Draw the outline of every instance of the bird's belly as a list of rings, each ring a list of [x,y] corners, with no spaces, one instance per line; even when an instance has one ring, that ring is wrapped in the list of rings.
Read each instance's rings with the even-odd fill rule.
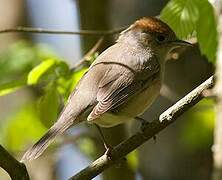
[[[160,81],[156,81],[152,86],[150,86],[139,94],[134,97],[131,99],[126,103],[120,106],[122,107],[119,108],[121,114],[128,114],[128,116],[135,117],[144,113],[147,108],[152,104],[159,94],[161,85]]]
[[[152,86],[150,86],[139,94],[134,97],[127,102],[123,104],[118,107],[112,112],[107,112],[102,115],[97,119],[93,122],[95,123],[102,127],[110,127],[115,126],[117,125],[133,119],[137,116],[142,114],[153,102],[159,94],[161,85],[160,81],[156,81]]]
[[[123,123],[127,121],[129,121],[133,119],[134,118],[127,115],[121,114],[115,114],[111,112],[106,112],[97,119],[94,121],[92,122],[95,123],[101,127],[106,127],[106,128],[115,126]]]

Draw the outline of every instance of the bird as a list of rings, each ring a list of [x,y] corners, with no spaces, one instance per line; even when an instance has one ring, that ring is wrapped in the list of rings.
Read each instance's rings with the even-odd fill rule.
[[[163,21],[155,17],[143,17],[135,22],[126,29],[121,32],[116,42],[111,46],[101,53],[91,65],[86,73],[84,74],[71,94],[57,121],[46,133],[39,141],[26,151],[21,160],[22,162],[26,161],[30,161],[39,157],[43,152],[55,138],[63,133],[69,128],[85,121],[98,126],[107,128],[131,121],[145,112],[159,95],[161,86],[163,82],[165,68],[166,58],[169,53],[176,48],[184,46],[192,46],[188,42],[178,39],[174,31]]]

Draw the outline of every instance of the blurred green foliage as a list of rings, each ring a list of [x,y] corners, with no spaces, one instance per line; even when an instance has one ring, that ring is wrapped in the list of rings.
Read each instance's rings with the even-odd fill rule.
[[[0,54],[0,95],[5,95],[14,91],[26,85],[27,74],[38,64],[44,59],[46,59],[52,57],[54,58],[55,56],[49,48],[43,46],[37,45],[35,46],[28,42],[24,41],[20,41],[12,45],[9,49],[4,52]]]
[[[37,84],[40,78],[51,68],[56,65],[56,60],[54,59],[47,59],[42,62],[37,66],[30,71],[28,75],[27,82],[28,85],[33,85]]]
[[[209,99],[205,99],[201,101],[195,106],[188,111],[183,118],[185,118],[185,122],[182,127],[180,132],[181,134],[181,146],[185,147],[191,151],[195,151],[203,149],[205,147],[207,147],[207,149],[212,145],[213,141],[213,135],[212,137],[213,132],[215,115],[214,108],[214,101]]]
[[[63,76],[57,79],[56,84],[57,82],[57,89],[59,93],[63,96],[64,100],[64,101],[68,101],[67,100],[70,94],[73,90],[77,84],[80,79],[84,74],[87,70],[89,68],[83,67],[82,69],[78,70],[73,73],[71,73],[67,76]]]
[[[176,33],[179,38],[188,38],[192,36],[196,36],[202,53],[207,56],[210,62],[215,62],[218,42],[217,23],[214,15],[214,11],[212,6],[208,0],[170,0],[161,13],[161,19],[171,26]]]
[[[87,156],[92,158],[96,158],[96,146],[95,141],[91,138],[84,136],[85,137],[81,137],[81,139],[76,139],[76,142],[78,146],[81,151],[82,152],[87,155]]]
[[[57,91],[54,83],[51,84],[46,87],[48,88],[45,88],[45,92],[43,96],[39,99],[38,107],[40,119],[42,123],[43,124],[48,128],[52,126],[53,125],[55,120],[57,119],[58,115],[59,108],[60,104],[60,97],[58,91]]]
[[[138,152],[139,151],[135,150],[133,151],[127,155],[127,158],[126,156],[129,165],[132,169],[132,170],[136,171],[137,170],[139,165],[138,158]]]
[[[75,87],[79,80],[87,70],[87,67],[83,67],[78,70],[74,70],[69,67],[70,66],[47,47],[42,45],[34,45],[25,41],[21,41],[11,46],[8,50],[0,54],[0,95],[5,95],[13,92],[21,88],[30,87],[29,89],[35,94],[34,100],[27,105],[26,103],[5,120],[0,121],[0,130],[1,128],[0,137],[1,142],[11,150],[22,151],[26,143],[33,140],[37,140],[43,133],[47,129],[55,122],[63,105],[67,100],[69,95]],[[93,54],[92,58],[86,61],[92,62],[96,54]]]
[[[46,129],[42,124],[40,121],[35,104],[31,103],[26,103],[28,104],[25,104],[15,112],[10,114],[8,118],[3,121],[5,122],[1,121],[0,128],[0,139],[1,143],[5,145],[9,150],[14,151],[22,151],[25,149],[25,145],[29,142],[36,141],[46,130]]]
[[[3,96],[13,92],[23,87],[26,83],[26,76],[23,77],[22,75],[21,77],[17,79],[11,80],[8,82],[7,82],[0,84],[0,96]]]

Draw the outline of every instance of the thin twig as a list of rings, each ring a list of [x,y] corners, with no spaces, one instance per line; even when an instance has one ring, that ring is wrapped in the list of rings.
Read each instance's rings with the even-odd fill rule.
[[[121,27],[116,29],[108,30],[89,30],[71,31],[64,31],[60,30],[44,29],[40,28],[26,27],[19,27],[4,29],[0,30],[0,34],[3,33],[15,33],[13,32],[22,33],[31,33],[48,34],[66,35],[75,35],[94,36],[102,36],[111,35],[119,33],[128,27],[126,25],[125,27]]]
[[[24,164],[18,161],[13,157],[0,145],[0,167],[1,167],[8,173],[12,180],[28,180],[30,179],[26,168]]]
[[[181,115],[196,104],[203,98],[202,93],[205,90],[213,86],[213,76],[212,76],[188,94],[183,98],[160,115],[159,118],[146,125],[138,132],[132,136],[115,147],[111,152],[109,156],[105,155],[102,156],[96,160],[91,164],[87,167],[79,172],[77,174],[70,178],[70,180],[87,180],[93,178],[102,172],[106,169],[118,162],[122,159],[128,154],[153,137],[165,128],[172,123]]]
[[[101,46],[104,40],[104,37],[100,37],[99,39],[93,47],[84,55],[82,59],[71,68],[71,71],[74,71],[86,63],[87,59],[95,53]]]

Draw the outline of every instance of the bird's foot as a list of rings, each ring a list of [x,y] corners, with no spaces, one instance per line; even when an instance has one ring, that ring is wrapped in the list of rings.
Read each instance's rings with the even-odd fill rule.
[[[104,144],[106,150],[104,154],[106,155],[109,160],[111,160],[111,152],[113,151],[113,147],[109,145],[107,147],[107,144]]]
[[[96,126],[102,139],[104,147],[106,150],[104,154],[111,160],[111,153],[113,149],[113,147],[108,143],[107,142],[103,133],[102,132],[101,128],[97,125]]]
[[[154,134],[153,139],[154,143],[158,142],[157,141],[157,136],[155,135]]]
[[[147,128],[146,127],[150,125],[151,123],[144,119],[139,117],[135,117],[136,120],[140,121],[141,125],[141,131],[143,131]],[[154,143],[156,143],[156,139],[157,139],[156,135],[153,136]]]
[[[139,117],[135,117],[135,119],[139,121],[141,124],[141,130],[143,131],[147,125],[148,126],[150,123],[146,120],[144,119]]]

